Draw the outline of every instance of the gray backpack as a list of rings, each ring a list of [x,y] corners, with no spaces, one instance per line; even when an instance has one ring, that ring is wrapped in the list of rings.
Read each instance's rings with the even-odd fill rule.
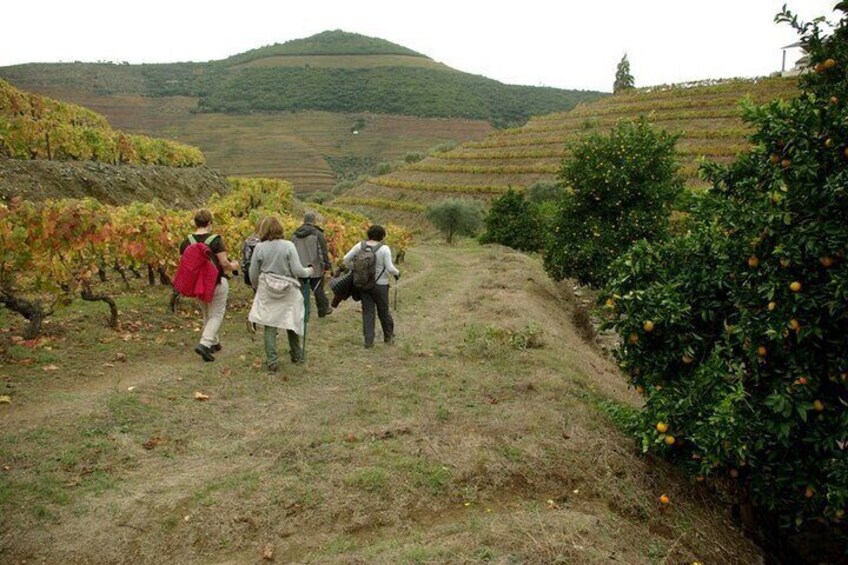
[[[378,276],[376,273],[376,253],[383,244],[379,243],[373,246],[367,245],[365,241],[360,244],[360,248],[354,256],[352,260],[352,265],[351,269],[353,278],[353,286],[358,290],[370,290],[374,288],[377,280],[382,273]]]

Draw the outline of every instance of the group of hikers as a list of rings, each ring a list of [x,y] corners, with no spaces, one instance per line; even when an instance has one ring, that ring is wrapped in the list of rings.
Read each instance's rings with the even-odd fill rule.
[[[352,247],[341,261],[345,271],[329,282],[334,295],[332,306],[328,301],[324,281],[333,271],[323,230],[317,225],[317,214],[307,211],[300,226],[288,240],[277,216],[263,217],[243,246],[241,267],[246,281],[254,289],[254,299],[248,318],[248,329],[254,333],[262,326],[268,373],[277,373],[280,368],[277,340],[279,330],[286,330],[292,364],[305,362],[305,326],[309,319],[310,295],[314,295],[319,319],[329,315],[340,302],[350,297],[361,302],[364,347],[373,348],[375,337],[375,318],[379,318],[385,344],[394,344],[394,322],[389,306],[389,275],[400,278],[400,271],[395,267],[389,246],[383,243],[387,233],[381,225],[369,226],[365,239]],[[203,314],[203,327],[200,340],[193,350],[205,361],[215,361],[214,354],[222,350],[219,332],[226,310],[230,276],[238,273],[240,263],[229,257],[225,243],[219,235],[213,233],[211,212],[202,208],[194,214],[195,230],[180,245],[181,260],[174,281],[174,288],[183,295],[197,297]]]

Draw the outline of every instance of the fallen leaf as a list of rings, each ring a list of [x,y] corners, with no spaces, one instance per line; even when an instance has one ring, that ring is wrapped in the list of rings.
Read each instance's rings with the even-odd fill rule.
[[[115,366],[114,364],[110,363],[104,363],[103,366],[109,368],[114,368]]]
[[[194,396],[195,399],[199,401],[205,401],[209,399],[209,396],[199,391],[195,391]]]
[[[0,404],[11,404],[11,397],[7,395],[4,395],[0,396]]]
[[[142,444],[143,448],[147,450],[151,450],[167,441],[166,439],[160,436],[152,436],[146,441]]]
[[[270,544],[265,544],[262,550],[262,558],[269,561],[274,560],[274,556],[275,550],[274,546]]]
[[[60,368],[58,366],[54,365],[47,365],[41,368],[43,369],[41,370],[49,372],[52,371],[56,371]]]
[[[224,368],[223,366],[221,373],[222,377],[230,377],[232,373],[232,371],[230,367],[225,366]]]
[[[350,443],[356,442],[357,438],[352,432],[348,434],[346,438],[346,441]]]
[[[118,352],[115,357],[117,361],[122,362],[126,362],[127,358],[126,354],[122,352]]]
[[[130,386],[126,389],[129,391],[133,391],[136,387],[134,386]]]

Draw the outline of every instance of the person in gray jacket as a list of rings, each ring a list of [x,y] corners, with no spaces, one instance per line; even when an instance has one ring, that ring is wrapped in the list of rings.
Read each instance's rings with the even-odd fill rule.
[[[310,302],[309,297],[310,290],[314,295],[319,318],[329,315],[333,310],[327,298],[324,286],[324,274],[331,271],[331,267],[326,240],[322,229],[316,225],[317,215],[309,210],[304,216],[303,224],[295,231],[292,239],[302,265],[311,265],[313,269],[313,276],[300,280],[302,287],[306,312],[306,319],[309,319]]]
[[[304,306],[300,286],[299,279],[312,277],[312,267],[302,267],[293,243],[284,239],[283,228],[278,218],[271,216],[260,221],[258,232],[260,242],[256,246],[251,257],[250,272],[250,279],[256,291],[248,318],[250,322],[264,326],[264,342],[268,371],[275,374],[279,368],[279,359],[276,343],[278,329],[287,330],[291,361],[295,363],[300,362],[303,354],[300,342],[300,336],[304,335]]]

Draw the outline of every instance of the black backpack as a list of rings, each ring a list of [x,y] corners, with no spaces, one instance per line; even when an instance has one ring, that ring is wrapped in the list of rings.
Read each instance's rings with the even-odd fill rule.
[[[353,286],[358,290],[372,290],[376,284],[376,280],[380,277],[376,275],[376,253],[383,244],[379,243],[373,246],[367,245],[364,240],[360,245],[360,248],[354,256],[352,260],[352,264],[351,268],[353,280]]]
[[[244,280],[247,285],[252,285],[249,276],[249,271],[253,252],[256,246],[261,240],[255,235],[250,235],[245,241],[242,247],[241,266]]]

